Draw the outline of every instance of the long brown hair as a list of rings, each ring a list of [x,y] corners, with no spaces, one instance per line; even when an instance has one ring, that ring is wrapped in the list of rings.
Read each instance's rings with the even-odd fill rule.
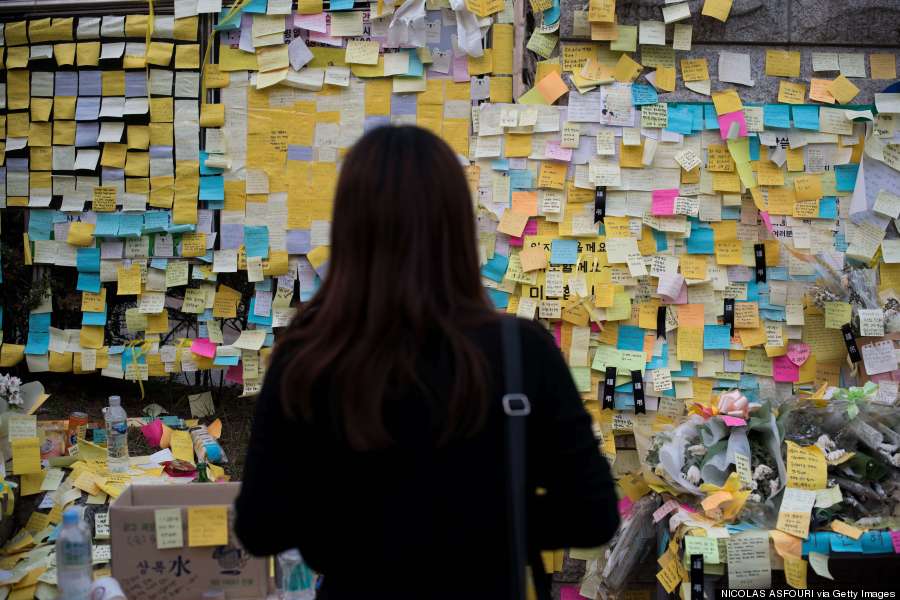
[[[426,130],[411,126],[384,126],[367,133],[347,154],[342,165],[334,202],[330,259],[322,286],[300,310],[275,349],[275,360],[286,361],[280,389],[286,413],[310,421],[314,413],[313,386],[322,382],[335,402],[330,408],[352,448],[361,449],[384,447],[393,443],[383,421],[384,396],[389,388],[411,386],[430,398],[432,394],[416,374],[415,363],[424,348],[426,337],[445,339],[453,370],[444,420],[438,426],[438,443],[477,432],[484,423],[487,403],[486,358],[460,328],[468,321],[496,317],[481,283],[472,197],[458,158],[445,142]]]

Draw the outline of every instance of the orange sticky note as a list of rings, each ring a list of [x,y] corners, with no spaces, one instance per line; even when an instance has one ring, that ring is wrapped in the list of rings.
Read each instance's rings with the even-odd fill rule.
[[[814,78],[810,80],[810,84],[809,99],[830,104],[835,104],[835,99],[829,90],[831,80]]]
[[[538,196],[536,192],[532,191],[514,191],[512,194],[512,204],[511,211],[528,216],[538,216]]]
[[[516,212],[512,210],[506,210],[501,217],[496,231],[515,237],[521,237],[528,220],[528,215]]]
[[[522,270],[525,272],[542,269],[546,268],[548,263],[546,253],[540,246],[536,247],[528,248],[522,250],[519,254],[520,261],[522,265]]]
[[[557,71],[552,71],[539,81],[536,86],[537,90],[548,104],[551,104],[569,91],[567,86]]]

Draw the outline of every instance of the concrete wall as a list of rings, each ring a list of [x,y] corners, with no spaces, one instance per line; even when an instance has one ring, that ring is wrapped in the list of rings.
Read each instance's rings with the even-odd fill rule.
[[[866,70],[870,76],[868,53],[893,53],[899,64],[898,49],[900,45],[900,0],[735,0],[728,21],[723,23],[701,15],[703,0],[688,0],[692,12],[693,44],[690,52],[676,52],[676,59],[707,57],[713,90],[736,87],[744,100],[754,102],[775,102],[780,78],[765,76],[765,52],[767,48],[799,50],[801,54],[801,78],[794,81],[807,81],[812,74],[811,52],[857,52],[866,54]],[[718,53],[722,50],[751,54],[752,72],[756,85],[751,87],[719,83],[717,69]],[[662,20],[662,0],[620,0],[616,3],[618,23],[635,26],[641,20]],[[561,0],[560,42],[585,40],[574,35],[573,19],[582,17],[578,11],[587,11],[588,0]],[[854,102],[867,103],[872,102],[872,94],[887,87],[892,81],[854,78],[850,80],[862,91]],[[692,92],[684,87],[678,67],[678,85],[675,92],[660,94],[660,101],[709,101],[709,97]],[[819,78],[834,78],[837,72],[816,73]],[[667,36],[670,44],[674,26],[667,25]],[[640,46],[635,59],[640,61]]]

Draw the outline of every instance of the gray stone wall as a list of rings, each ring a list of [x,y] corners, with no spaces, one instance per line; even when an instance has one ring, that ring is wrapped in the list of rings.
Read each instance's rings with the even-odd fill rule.
[[[900,64],[900,0],[735,0],[728,20],[724,23],[701,15],[703,0],[689,0],[692,16],[690,22],[693,27],[693,43],[691,51],[676,51],[676,61],[682,58],[707,58],[713,90],[735,87],[746,102],[776,102],[780,78],[765,76],[765,52],[768,48],[797,50],[801,52],[801,77],[790,81],[808,81],[812,73],[811,52],[846,52],[866,54],[866,71],[870,76],[869,53],[892,53]],[[755,87],[719,83],[717,70],[718,56],[721,50],[750,54]],[[620,24],[637,25],[641,19],[662,21],[663,0],[618,0],[617,5],[617,19]],[[561,0],[560,38],[562,43],[586,40],[575,35],[573,20],[582,10],[587,10],[588,0]],[[873,93],[881,91],[894,81],[853,78],[852,82],[861,90],[854,103],[871,103]],[[677,67],[678,79],[675,93],[660,93],[660,101],[710,101],[710,98],[685,89]],[[835,78],[837,72],[816,73],[819,78]],[[670,44],[674,26],[667,25],[667,37]],[[634,59],[640,61],[640,46]]]

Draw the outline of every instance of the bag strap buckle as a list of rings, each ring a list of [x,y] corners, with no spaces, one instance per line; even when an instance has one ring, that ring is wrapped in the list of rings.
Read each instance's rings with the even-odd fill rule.
[[[508,416],[526,416],[530,414],[531,410],[530,402],[527,396],[521,393],[508,393],[503,396],[502,400],[504,411]]]

